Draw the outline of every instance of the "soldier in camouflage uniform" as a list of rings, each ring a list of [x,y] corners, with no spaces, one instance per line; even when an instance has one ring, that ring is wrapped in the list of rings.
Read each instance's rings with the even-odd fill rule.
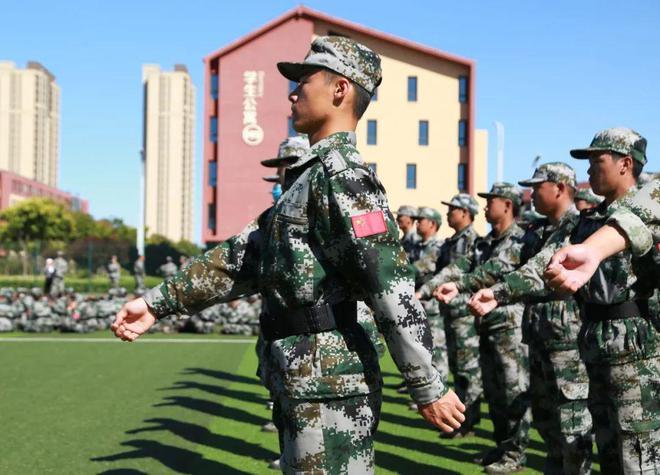
[[[173,276],[177,273],[178,269],[171,256],[166,256],[166,263],[162,264],[159,268],[159,272],[163,277],[165,279],[171,278]]]
[[[141,294],[145,291],[144,279],[146,274],[144,261],[145,259],[143,255],[139,255],[135,262],[133,267],[135,283],[135,293]]]
[[[610,253],[603,253],[593,275],[579,291],[577,296],[584,304],[583,321],[579,342],[582,357],[586,364],[590,379],[589,404],[593,419],[601,466],[610,473],[660,473],[660,356],[659,314],[649,311],[647,300],[660,281],[657,257],[657,213],[660,196],[657,186],[637,191],[635,181],[646,161],[646,140],[633,130],[625,128],[614,128],[598,132],[588,148],[570,151],[575,158],[589,158],[589,180],[595,192],[604,196],[606,200],[595,209],[584,211],[571,237],[571,243],[589,243],[590,236],[612,222],[618,229],[627,229],[630,248],[606,258]],[[578,248],[598,254],[603,245],[595,242]],[[656,216],[652,234],[646,226],[634,224],[652,218],[655,209]],[[552,273],[558,261],[554,257],[547,274],[550,279],[560,278]],[[615,243],[624,241],[616,238],[616,229],[610,228]],[[606,240],[604,248],[612,246]]]
[[[577,191],[574,198],[574,202],[576,207],[578,211],[582,211],[584,209],[589,209],[597,206],[603,201],[603,197],[597,195],[589,188],[585,188]]]
[[[415,223],[415,217],[418,213],[417,208],[409,205],[401,205],[396,214],[396,218],[397,224],[402,233],[401,244],[409,258],[410,262],[416,261],[414,253],[416,244],[420,241],[420,237],[417,233]]]
[[[417,235],[421,238],[414,247],[413,252],[417,259],[412,263],[415,274],[415,284],[416,290],[432,277],[436,270],[436,263],[439,257],[443,240],[437,235],[442,222],[442,217],[438,210],[428,207],[420,207],[414,217],[417,224]],[[447,379],[448,374],[447,343],[443,320],[440,316],[439,303],[436,299],[421,301],[425,311],[430,325],[433,338],[433,363],[440,373],[443,379]]]
[[[528,444],[528,433],[531,420],[528,389],[529,385],[528,352],[527,346],[522,343],[521,327],[524,305],[517,303],[500,307],[478,321],[477,326],[480,338],[480,363],[484,389],[494,427],[494,438],[497,446],[478,459],[488,473],[505,473],[520,470],[525,461],[524,452]],[[463,257],[454,264],[446,268],[436,277],[449,279],[434,291],[435,297],[448,304],[460,293],[465,297],[481,288],[494,284],[500,276],[519,267],[523,256],[523,246],[531,247],[524,238],[534,238],[534,231],[526,233],[513,221],[518,213],[522,198],[520,189],[511,183],[499,182],[493,185],[490,192],[477,194],[487,199],[486,217],[493,229],[487,236],[477,241],[472,255]],[[439,281],[433,278],[431,284]]]
[[[110,261],[107,266],[107,271],[110,282],[110,288],[114,289],[119,287],[120,276],[121,272],[121,267],[117,260],[117,255],[112,255]]]
[[[117,336],[130,342],[146,331],[160,316],[191,311],[241,295],[261,292],[266,310],[262,320],[269,371],[269,387],[278,400],[284,421],[282,465],[283,472],[374,473],[373,438],[380,412],[382,383],[377,354],[364,329],[357,322],[357,301],[363,300],[371,307],[393,357],[423,415],[429,421],[446,431],[460,427],[462,404],[447,387],[432,364],[430,331],[422,307],[414,296],[413,271],[398,240],[398,231],[380,182],[356,150],[354,129],[381,77],[379,56],[345,36],[317,37],[303,63],[278,63],[278,68],[287,78],[300,82],[290,96],[294,128],[310,135],[311,150],[286,171],[292,184],[279,201],[240,233],[199,257],[182,272],[128,304],[118,314],[112,328]]]
[[[68,262],[64,259],[62,251],[58,251],[56,259],[54,261],[55,272],[54,272],[50,289],[50,296],[55,298],[59,296],[64,293],[65,289],[65,276],[68,271]]]
[[[540,165],[532,179],[520,182],[521,186],[534,186],[533,198],[535,207],[548,217],[535,255],[516,271],[504,275],[501,281],[489,289],[480,290],[470,301],[470,305],[481,318],[496,306],[521,301],[527,304],[523,318],[523,341],[529,345],[530,361],[530,388],[534,424],[546,443],[547,453],[544,469],[545,474],[585,474],[590,472],[592,447],[591,418],[587,407],[588,379],[586,368],[579,358],[578,333],[581,326],[579,304],[572,298],[548,292],[541,277],[549,258],[568,238],[578,221],[578,214],[573,204],[573,193],[576,186],[575,171],[561,161]]]
[[[479,423],[481,396],[483,391],[481,373],[479,363],[479,339],[475,325],[475,318],[465,310],[465,300],[457,297],[449,304],[440,304],[441,317],[444,321],[447,343],[449,367],[454,377],[454,385],[456,393],[466,406],[465,420],[460,430],[442,436],[451,438],[462,437],[472,433],[473,427]],[[461,192],[442,204],[449,207],[447,214],[447,223],[456,233],[444,241],[435,264],[438,276],[446,268],[462,257],[471,254],[478,235],[472,225],[474,218],[478,212],[478,204],[472,196]],[[438,284],[437,280],[435,285],[431,284],[420,287],[418,297],[425,300],[432,298],[432,292]],[[444,283],[444,277],[440,276],[439,281]]]

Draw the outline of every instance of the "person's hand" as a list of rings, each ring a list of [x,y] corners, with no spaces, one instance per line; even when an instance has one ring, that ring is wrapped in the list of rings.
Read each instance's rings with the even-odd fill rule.
[[[420,291],[417,291],[415,294],[415,298],[418,300],[422,300],[422,295]]]
[[[117,337],[125,341],[132,342],[147,331],[155,322],[156,318],[149,309],[144,299],[140,297],[124,304],[120,311],[116,315],[115,319],[111,326],[111,329]]]
[[[449,282],[443,284],[438,287],[433,291],[433,295],[436,299],[442,303],[447,304],[457,296],[459,292],[457,286],[454,282]]]
[[[460,428],[461,424],[466,419],[462,412],[465,412],[465,407],[456,394],[451,389],[443,397],[427,405],[420,405],[418,411],[424,419],[444,432],[449,433]]]
[[[556,290],[570,293],[574,293],[588,281],[595,272],[600,262],[599,253],[591,247],[583,244],[578,244],[565,247],[556,252],[551,259],[545,271],[544,276],[550,287]]]
[[[482,317],[489,313],[499,305],[492,290],[488,288],[477,291],[471,298],[468,303],[468,307],[471,313],[476,317]]]

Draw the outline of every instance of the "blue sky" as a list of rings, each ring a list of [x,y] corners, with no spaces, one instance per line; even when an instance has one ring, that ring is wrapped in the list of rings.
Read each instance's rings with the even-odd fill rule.
[[[505,125],[505,179],[513,181],[531,176],[533,157],[541,155],[543,161],[564,160],[575,165],[580,179],[587,177],[584,163],[569,159],[568,148],[587,145],[597,129],[621,125],[633,127],[648,138],[649,170],[660,171],[660,66],[660,2],[654,0],[628,2],[587,0],[526,1],[426,1],[388,2],[335,0],[331,2],[309,0],[305,6],[477,61],[477,127],[490,130],[490,181],[495,177],[495,135],[494,120]],[[172,1],[72,1],[50,2],[0,0],[0,60],[11,60],[23,68],[28,60],[38,60],[54,74],[62,92],[60,187],[89,200],[92,214],[97,218],[116,216],[133,225],[137,224],[139,161],[142,127],[141,64],[158,63],[169,70],[175,63],[186,63],[197,88],[198,117],[196,151],[195,237],[200,240],[201,128],[203,57],[298,5],[288,1],[233,2],[200,0]]]

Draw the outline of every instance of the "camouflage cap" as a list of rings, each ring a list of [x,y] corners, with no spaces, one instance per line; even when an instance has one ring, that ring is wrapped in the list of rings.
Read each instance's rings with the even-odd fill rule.
[[[597,133],[592,140],[589,147],[581,149],[574,149],[570,151],[571,156],[578,159],[585,159],[589,158],[591,152],[599,151],[606,152],[615,152],[624,155],[629,155],[635,160],[639,162],[643,165],[647,163],[646,152],[647,140],[635,131],[631,129],[623,127],[617,127],[603,130]]]
[[[418,213],[418,209],[415,207],[408,205],[404,205],[400,206],[396,213],[397,215],[404,216],[415,217]]]
[[[479,206],[476,200],[470,195],[466,193],[460,193],[452,197],[450,201],[441,201],[442,204],[453,207],[465,209],[470,212],[471,215],[474,216],[478,214]]]
[[[577,191],[574,197],[574,201],[581,200],[587,201],[589,203],[597,205],[601,203],[604,199],[604,197],[596,195],[590,188],[585,188]]]
[[[442,217],[439,211],[434,208],[428,207],[420,207],[417,214],[414,217],[418,219],[425,218],[436,222],[439,227],[442,223]]]
[[[540,166],[536,169],[532,178],[517,182],[522,186],[530,186],[548,181],[556,183],[563,183],[575,188],[577,185],[576,174],[573,168],[567,164],[562,162],[550,162]]]
[[[295,163],[297,160],[308,152],[310,147],[308,139],[306,135],[295,135],[297,136],[288,137],[280,143],[277,158],[262,160],[261,164],[266,167],[273,168],[284,166],[285,167]]]
[[[497,197],[511,200],[515,205],[519,206],[522,201],[522,192],[519,187],[511,183],[505,182],[495,182],[492,186],[490,191],[485,193],[477,193],[478,196],[485,198],[490,198]]]
[[[304,75],[317,68],[324,68],[339,74],[353,81],[364,88],[372,95],[382,80],[382,74],[380,57],[369,48],[349,38],[341,36],[322,36],[314,39],[310,49],[303,62],[280,62],[276,65],[281,74],[290,80],[297,81]]]

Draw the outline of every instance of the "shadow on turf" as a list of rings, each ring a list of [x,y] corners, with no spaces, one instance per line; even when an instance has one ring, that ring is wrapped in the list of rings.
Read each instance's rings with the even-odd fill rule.
[[[165,398],[166,402],[157,404],[153,407],[161,407],[176,406],[198,411],[210,415],[234,420],[246,423],[260,426],[270,421],[269,420],[240,409],[226,406],[222,404],[207,400],[183,396],[170,396]]]
[[[214,460],[210,460],[195,451],[163,443],[157,440],[133,439],[120,443],[129,450],[115,454],[90,458],[96,462],[114,462],[138,459],[152,459],[158,461],[171,472],[205,474],[240,474],[249,473]],[[151,418],[143,421],[146,426],[126,431],[127,435],[148,434],[157,434],[161,432],[167,432],[193,444],[217,448],[220,447],[234,454],[254,459],[271,460],[277,457],[276,453],[262,447],[228,435],[213,433],[203,426],[170,418]],[[196,411],[213,416],[230,419],[253,425],[262,425],[269,420],[238,408],[229,407],[217,402],[204,399],[185,396],[179,394],[164,397],[162,401],[153,407],[179,407]],[[163,390],[176,391],[192,389],[231,399],[261,403],[265,403],[265,399],[259,395],[248,391],[230,389],[221,386],[205,384],[197,381],[180,381]],[[215,377],[228,382],[249,383],[256,382],[249,378],[220,371],[197,368],[189,368],[183,373],[189,375],[198,375]],[[138,475],[146,473],[132,468],[114,468],[101,472],[107,475]]]
[[[236,382],[246,384],[251,384],[260,385],[258,378],[250,378],[245,376],[229,373],[225,371],[217,370],[213,370],[205,368],[186,368],[183,373],[187,375],[202,375],[211,377],[223,380],[232,382]]]
[[[267,400],[262,396],[253,392],[228,388],[224,386],[205,384],[194,381],[177,381],[170,387],[160,389],[165,391],[191,389],[204,391],[220,397],[225,397],[242,401],[251,402],[259,404],[265,404]]]
[[[194,473],[207,474],[243,474],[250,473],[235,469],[223,463],[206,459],[201,455],[195,452],[152,440],[138,439],[122,442],[123,446],[131,447],[134,449],[114,455],[92,458],[91,461],[106,462],[111,462],[123,460],[150,458],[157,460],[170,470],[182,473],[190,473],[194,469]],[[114,469],[103,473],[142,473],[126,469]]]
[[[213,433],[206,428],[199,425],[180,421],[168,418],[153,418],[145,421],[146,423],[155,424],[148,427],[127,431],[128,434],[134,434],[150,432],[167,431],[193,443],[206,445],[213,448],[221,447],[225,450],[234,454],[254,458],[266,460],[270,461],[278,457],[279,454],[255,444],[248,443],[245,440],[225,435]]]

